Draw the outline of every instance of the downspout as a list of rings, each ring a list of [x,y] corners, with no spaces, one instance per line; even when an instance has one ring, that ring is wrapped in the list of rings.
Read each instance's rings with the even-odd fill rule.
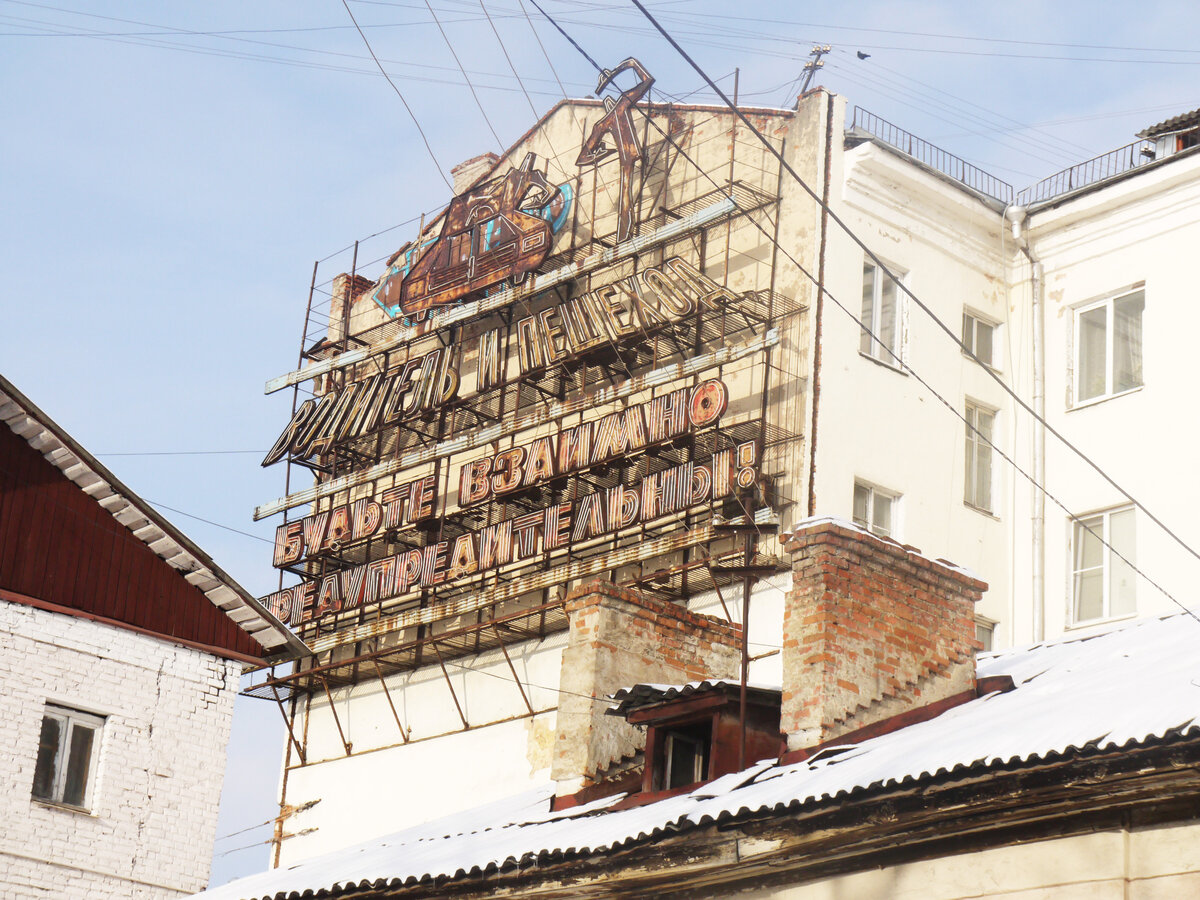
[[[1044,290],[1044,275],[1042,263],[1035,257],[1023,228],[1028,220],[1028,212],[1024,207],[1014,206],[1006,209],[1005,216],[1011,224],[1012,237],[1030,263],[1031,275],[1032,405],[1034,414],[1031,470],[1032,512],[1031,516],[1032,538],[1031,580],[1033,607],[1033,641],[1040,641],[1045,639],[1045,496],[1043,489],[1045,482],[1045,415]]]

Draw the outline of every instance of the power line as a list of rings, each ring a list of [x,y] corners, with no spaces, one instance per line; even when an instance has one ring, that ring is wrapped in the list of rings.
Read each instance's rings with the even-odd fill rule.
[[[187,451],[137,451],[102,453],[95,453],[96,457],[128,457],[167,456],[192,456],[213,455],[260,454],[267,452],[262,450],[189,450]]]
[[[486,111],[477,94],[473,85],[441,23],[428,0],[425,0],[425,4],[445,42],[475,101],[481,113],[499,148],[504,150],[504,143],[496,132]]]
[[[523,82],[516,69],[491,16],[488,12],[483,0],[479,0],[479,4],[501,48],[503,55],[527,100],[531,111],[535,118],[538,116],[537,110]]]
[[[177,514],[228,531],[266,543],[273,545],[274,541],[251,533],[245,532],[217,522],[180,510],[157,501],[146,498],[142,498],[147,502]]]
[[[1197,615],[1113,546],[1089,527],[1044,486],[1036,481],[1003,450],[981,432],[953,405],[892,350],[865,324],[850,310],[825,288],[818,286],[821,291],[858,325],[860,329],[889,354],[902,369],[910,374],[933,396],[956,416],[981,440],[1001,456],[1011,467],[1025,478],[1066,513],[1069,518],[1094,537],[1135,572],[1191,617],[1200,622]],[[819,204],[824,205],[814,192],[794,173],[778,151],[748,121],[745,117],[713,83],[661,27],[655,23],[663,34],[721,97],[724,101],[755,134],[774,155],[782,168],[786,169]],[[653,121],[648,111],[643,111],[649,124],[683,156],[703,177],[720,190],[720,185],[667,134]],[[912,293],[905,289],[906,294],[933,318],[951,337],[960,348],[995,379],[999,378],[987,367]],[[781,245],[751,216],[749,220],[775,247],[789,259],[806,278],[816,285],[818,280],[785,248]],[[899,284],[900,282],[830,209],[830,215],[839,225],[889,277]],[[1086,457],[1082,457],[1104,477],[1112,482],[1108,476]],[[1003,388],[1018,402],[1022,402],[1011,390],[1001,383]],[[654,21],[638,0],[632,0],[649,18]],[[1152,516],[1146,514],[1169,534],[1176,537]],[[1175,537],[1185,549],[1196,556],[1195,551]],[[730,191],[727,195],[737,205],[736,199]],[[1082,456],[1081,451],[1075,451]]]
[[[1014,401],[1131,503],[1140,510],[1186,551],[1200,562],[1200,554],[1185,542],[1091,459],[1035,411],[966,345],[952,329],[948,326],[917,295],[905,291],[926,315]],[[886,265],[821,198],[795,171],[778,150],[747,118],[674,39],[659,25],[640,0],[631,0],[666,39],[721,98],[739,119],[776,159],[793,180],[811,197],[884,274],[898,284],[900,280]]]
[[[432,149],[418,120],[401,92],[378,60],[365,34],[359,26],[346,0],[341,0],[355,27],[379,69],[400,99],[422,138],[424,145],[440,176],[452,193],[453,187]]]

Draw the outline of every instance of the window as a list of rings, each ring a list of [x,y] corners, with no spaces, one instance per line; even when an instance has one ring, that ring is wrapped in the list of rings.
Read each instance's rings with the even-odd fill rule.
[[[706,722],[696,725],[673,728],[666,732],[664,740],[664,766],[662,788],[668,790],[705,780],[707,776],[711,742],[711,723]]]
[[[981,645],[980,652],[988,652],[994,649],[994,635],[996,623],[995,621],[981,617],[976,617],[975,624],[975,629],[976,639]]]
[[[964,311],[962,315],[962,341],[967,350],[974,354],[982,363],[990,368],[995,368],[997,356],[996,335],[998,326],[981,318],[974,314]]]
[[[1131,614],[1136,611],[1135,574],[1131,564],[1136,562],[1134,511],[1130,506],[1089,516],[1073,523],[1072,604],[1072,621],[1077,623]]]
[[[964,503],[987,513],[993,512],[992,493],[992,471],[993,449],[990,443],[994,440],[995,412],[967,400],[965,411],[966,426]]]
[[[99,749],[99,739],[104,719],[96,715],[47,704],[42,719],[32,793],[35,799],[82,809],[89,809],[96,762]]]
[[[864,265],[861,317],[863,328],[860,339],[860,353],[893,366],[899,365],[902,358],[902,290],[899,284],[868,260]]]
[[[856,481],[854,487],[852,519],[854,523],[882,537],[891,537],[896,529],[895,508],[900,497],[875,487]]]
[[[1142,386],[1142,315],[1144,308],[1144,291],[1138,290],[1082,307],[1075,311],[1075,402],[1080,403],[1121,393]]]

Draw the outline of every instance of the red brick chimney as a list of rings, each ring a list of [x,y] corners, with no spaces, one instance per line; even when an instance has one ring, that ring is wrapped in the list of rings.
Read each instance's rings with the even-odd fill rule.
[[[569,620],[568,645],[563,654],[555,745],[551,773],[560,797],[594,786],[611,766],[633,756],[644,747],[646,733],[620,718],[605,715],[608,705],[601,701],[621,688],[640,683],[682,684],[711,678],[736,678],[740,665],[741,626],[689,612],[686,608],[602,581],[595,581],[575,587],[567,596],[565,605]]]
[[[781,726],[789,751],[809,748],[905,712],[975,690],[974,652],[979,646],[975,638],[974,606],[988,585],[943,560],[932,561],[915,550],[865,532],[848,523],[825,519],[803,523],[795,533],[783,536],[784,547],[792,555],[793,585],[785,605],[782,648],[783,681]]]

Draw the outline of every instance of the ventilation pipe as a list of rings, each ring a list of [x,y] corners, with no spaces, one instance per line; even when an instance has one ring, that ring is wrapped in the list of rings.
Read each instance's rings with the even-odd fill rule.
[[[1006,209],[1005,216],[1010,223],[1013,239],[1031,265],[1032,367],[1032,408],[1035,415],[1031,469],[1032,485],[1032,549],[1031,572],[1033,608],[1033,641],[1042,641],[1045,636],[1045,495],[1041,487],[1045,484],[1045,428],[1043,423],[1045,414],[1044,295],[1044,274],[1042,264],[1035,256],[1030,246],[1025,227],[1029,214],[1024,206],[1011,206]]]

